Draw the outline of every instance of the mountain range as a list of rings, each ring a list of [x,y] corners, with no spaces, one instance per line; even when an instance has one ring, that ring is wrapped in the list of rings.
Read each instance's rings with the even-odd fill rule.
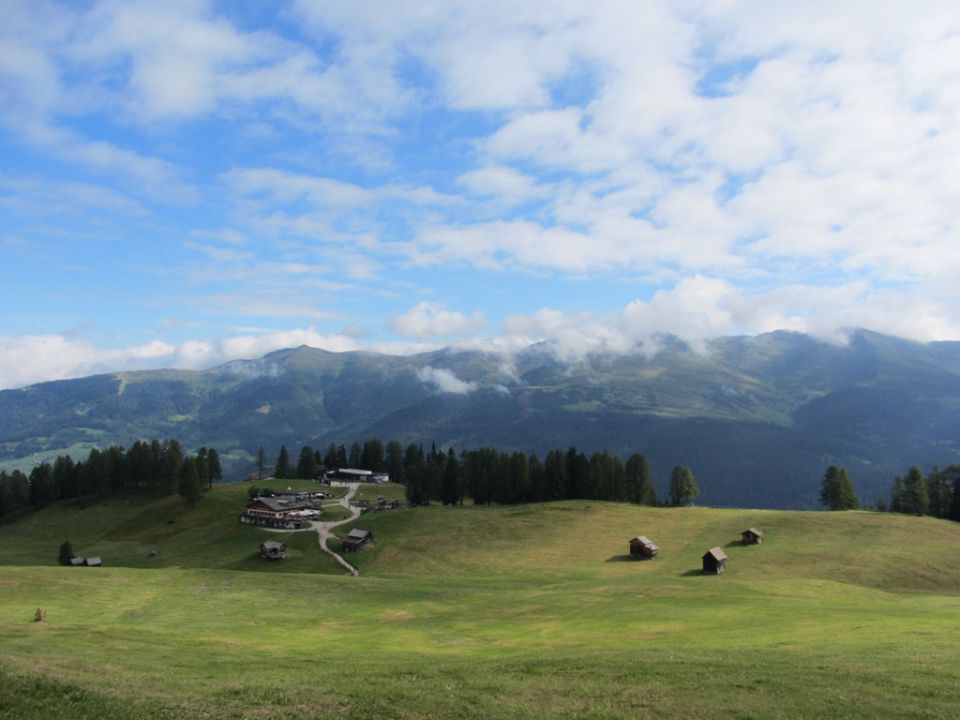
[[[331,442],[348,444],[374,437],[460,448],[486,446],[540,453],[573,445],[583,451],[605,450],[622,455],[643,452],[662,491],[675,463],[692,467],[701,491],[698,503],[721,506],[816,508],[820,478],[830,463],[847,467],[862,501],[887,496],[892,478],[915,464],[925,467],[958,462],[960,432],[960,342],[918,343],[857,329],[841,345],[790,332],[715,339],[697,352],[675,338],[662,338],[655,353],[592,353],[568,361],[548,344],[536,344],[514,355],[450,349],[408,356],[357,352],[335,353],[305,346],[273,352],[259,359],[234,361],[205,371],[170,370],[119,372],[0,391],[0,461],[27,463],[66,451],[81,455],[92,445],[128,444],[138,438],[178,438],[189,450],[205,444],[219,449],[229,478],[247,474],[260,445],[272,459],[283,442],[295,454],[304,443],[322,449]]]

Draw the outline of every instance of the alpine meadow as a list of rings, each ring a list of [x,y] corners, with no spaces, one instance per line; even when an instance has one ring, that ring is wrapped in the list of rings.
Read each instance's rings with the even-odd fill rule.
[[[224,0],[0,0],[0,719],[5,720],[248,720],[835,719],[960,718],[960,91],[960,6],[955,2],[763,2],[759,0],[486,0],[228,2]]]

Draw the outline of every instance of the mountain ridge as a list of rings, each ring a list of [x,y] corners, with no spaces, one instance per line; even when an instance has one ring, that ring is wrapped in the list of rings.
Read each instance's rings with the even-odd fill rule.
[[[829,463],[847,465],[865,501],[886,494],[891,479],[912,465],[950,464],[960,452],[960,342],[921,343],[856,329],[841,346],[789,331],[714,339],[701,354],[676,339],[666,339],[656,353],[585,353],[577,361],[565,361],[547,345],[539,344],[512,355],[448,348],[407,356],[355,351],[340,353],[304,346],[278,350],[250,360],[235,360],[207,370],[146,370],[115,372],[0,391],[0,460],[14,461],[63,450],[78,452],[91,445],[128,444],[137,438],[176,437],[188,447],[215,445],[224,457],[228,474],[238,478],[247,472],[260,445],[272,456],[283,442],[293,448],[309,443],[315,447],[376,437],[457,447],[492,446],[541,453],[556,447],[646,453],[662,488],[673,464],[691,465],[697,475],[705,504],[815,508],[820,474]]]

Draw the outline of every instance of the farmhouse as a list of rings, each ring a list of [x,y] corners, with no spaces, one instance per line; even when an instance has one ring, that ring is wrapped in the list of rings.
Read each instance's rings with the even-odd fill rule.
[[[702,559],[703,574],[719,574],[725,570],[727,557],[721,548],[716,547],[709,549]]]
[[[762,542],[764,534],[761,530],[753,527],[741,532],[742,542],[744,544],[758,544]]]
[[[373,540],[374,538],[373,532],[356,528],[351,530],[342,542],[342,548],[344,552],[349,552],[358,550]]]
[[[286,558],[286,544],[276,541],[268,540],[260,545],[260,553],[261,557],[271,560],[280,560]]]
[[[629,541],[630,553],[631,557],[638,558],[653,558],[659,553],[659,547],[645,536],[641,535],[634,538]]]

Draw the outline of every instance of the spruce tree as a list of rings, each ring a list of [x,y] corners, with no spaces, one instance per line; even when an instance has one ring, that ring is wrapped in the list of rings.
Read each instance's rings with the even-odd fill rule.
[[[192,457],[188,457],[182,461],[181,465],[179,485],[179,493],[186,501],[189,506],[195,506],[202,492],[202,483],[198,470],[196,458]]]
[[[692,505],[694,499],[698,496],[699,492],[693,473],[688,467],[678,465],[672,470],[670,485],[670,503],[674,506],[683,506]]]
[[[918,467],[912,466],[904,481],[904,505],[902,512],[913,514],[923,514],[927,512],[929,499],[927,483]]]
[[[75,556],[72,545],[69,541],[65,541],[60,545],[58,559],[59,564],[65,566],[70,565],[71,559]]]
[[[859,504],[851,481],[845,469],[832,465],[827,468],[821,481],[820,502],[828,509],[834,511],[856,509]]]
[[[289,454],[285,445],[282,445],[280,450],[278,456],[274,470],[274,477],[279,478],[286,478],[290,477],[292,470],[290,463]]]

